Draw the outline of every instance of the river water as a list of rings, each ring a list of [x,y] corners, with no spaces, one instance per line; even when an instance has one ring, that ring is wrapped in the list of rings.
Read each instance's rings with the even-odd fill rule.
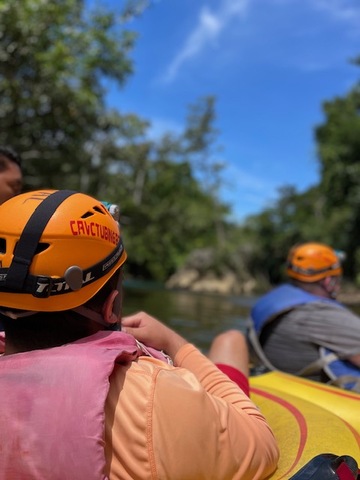
[[[123,297],[123,316],[142,310],[156,317],[174,329],[201,349],[206,351],[215,335],[226,329],[235,328],[245,332],[246,321],[252,304],[255,300],[254,297],[238,297],[198,294],[185,291],[169,291],[160,286],[143,283],[125,282]]]
[[[246,328],[246,323],[251,307],[258,297],[252,296],[225,296],[200,294],[184,291],[165,290],[162,286],[149,283],[126,281],[124,286],[123,315],[133,313],[142,310],[156,317],[177,331],[191,342],[204,351],[208,350],[213,337],[222,331],[232,328],[236,328],[244,332]],[[348,304],[348,307],[360,316],[360,304],[358,300],[357,304]],[[347,304],[344,297],[343,302]]]

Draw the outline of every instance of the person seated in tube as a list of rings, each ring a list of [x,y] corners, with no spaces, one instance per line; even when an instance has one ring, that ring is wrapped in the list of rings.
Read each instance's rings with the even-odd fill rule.
[[[5,331],[4,353],[0,358],[0,389],[1,431],[7,432],[0,440],[1,479],[7,480],[19,478],[50,479],[142,479],[198,480],[203,479],[265,479],[276,469],[279,453],[274,436],[264,417],[248,396],[248,352],[244,336],[235,330],[224,332],[215,338],[207,357],[180,335],[143,311],[121,318],[121,300],[122,268],[127,256],[123,245],[120,226],[101,202],[85,194],[63,190],[42,190],[25,193],[11,199],[0,206],[0,309]]]
[[[289,373],[307,376],[313,380],[327,382],[331,377],[336,385],[336,379],[354,377],[356,385],[352,384],[351,389],[358,389],[360,376],[360,317],[336,300],[341,287],[342,270],[341,255],[327,244],[312,242],[307,242],[290,248],[286,265],[286,271],[289,279],[288,283],[278,286],[258,299],[252,308],[251,315],[260,344],[267,358],[275,368]]]

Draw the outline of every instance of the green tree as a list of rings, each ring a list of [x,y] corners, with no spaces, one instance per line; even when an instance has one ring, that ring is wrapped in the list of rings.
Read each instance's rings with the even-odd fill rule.
[[[190,106],[183,133],[178,135],[168,132],[158,140],[149,139],[148,130],[149,122],[136,115],[108,109],[105,103],[106,85],[112,81],[121,88],[132,71],[130,55],[137,35],[126,28],[126,19],[142,11],[147,2],[139,0],[129,1],[119,15],[103,8],[89,11],[81,0],[65,0],[61,2],[46,0],[25,0],[21,2],[0,1],[0,18],[3,34],[0,38],[0,116],[1,120],[0,143],[12,145],[21,152],[25,162],[25,177],[27,188],[69,188],[89,193],[101,199],[120,203],[124,236],[128,239],[129,271],[147,277],[163,280],[178,267],[191,249],[217,244],[224,240],[224,219],[229,209],[218,200],[221,166],[214,158],[216,137],[215,120],[215,99],[207,96]]]
[[[187,118],[187,126],[183,136],[183,151],[190,156],[190,161],[204,189],[210,194],[213,199],[219,198],[220,190],[223,183],[221,176],[225,164],[217,159],[217,155],[220,149],[217,145],[216,141],[219,131],[215,128],[216,114],[215,106],[216,100],[214,96],[207,96],[198,100],[198,102],[190,106]],[[212,216],[213,226],[215,230],[218,246],[224,247],[226,242],[224,224],[224,218],[230,210],[221,202],[216,202],[212,205],[213,211]]]
[[[258,215],[249,217],[245,223],[243,231],[251,246],[249,258],[250,268],[254,275],[262,274],[269,283],[277,283],[284,279],[283,268],[287,252],[293,244],[308,241],[317,241],[327,243],[346,252],[345,275],[353,281],[360,270],[360,105],[360,84],[358,84],[343,97],[338,97],[323,103],[325,118],[323,124],[315,127],[315,138],[317,145],[320,168],[320,184],[300,194],[292,187],[284,187],[279,190],[279,197],[272,207],[266,209]]]
[[[322,241],[331,243],[331,238],[327,236],[326,223],[323,211],[324,199],[318,187],[313,187],[303,193],[299,193],[293,186],[279,188],[279,196],[274,205],[266,209],[259,214],[248,218],[244,226],[244,232],[252,245],[249,263],[249,268],[254,275],[263,278],[267,283],[274,284],[284,281],[284,267],[288,251],[294,244],[309,241]]]
[[[215,131],[214,100],[204,97],[189,107],[189,114],[185,122],[184,131],[177,135],[167,132],[157,141],[148,141],[146,135],[146,125],[143,125],[142,134],[138,134],[142,128],[135,129],[131,142],[119,147],[118,156],[123,159],[120,172],[113,179],[118,183],[126,176],[126,185],[122,192],[120,202],[129,238],[129,267],[132,271],[141,270],[142,274],[148,277],[163,280],[181,266],[190,252],[194,249],[219,246],[224,241],[226,216],[229,212],[228,207],[220,202],[214,184],[219,185],[213,152],[217,136],[209,133]],[[210,182],[204,182],[201,176],[206,169],[215,172]],[[222,238],[218,237],[221,230]]]
[[[359,259],[360,255],[360,125],[360,86],[359,82],[345,97],[339,97],[324,103],[325,122],[316,128],[316,133],[321,171],[321,178],[320,187],[325,199],[324,206],[328,225],[332,238],[332,243],[345,250],[347,254],[346,271],[347,275],[353,279],[360,270]]]
[[[23,154],[25,162],[25,177],[30,187],[66,187],[94,193],[93,179],[104,174],[107,165],[97,160],[103,157],[100,147],[107,143],[104,139],[110,130],[121,128],[122,118],[115,112],[107,112],[104,106],[104,79],[113,80],[121,86],[132,72],[132,64],[129,57],[136,35],[125,28],[125,21],[140,2],[130,2],[118,16],[109,11],[85,9],[83,0],[65,0],[61,2],[46,0],[24,0],[20,2],[11,2],[0,0],[0,20],[2,27],[2,35],[0,39],[0,116],[1,122],[0,143],[12,145]]]

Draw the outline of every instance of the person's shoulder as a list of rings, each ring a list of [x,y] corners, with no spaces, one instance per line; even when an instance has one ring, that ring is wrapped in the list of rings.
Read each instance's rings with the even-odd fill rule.
[[[124,390],[124,394],[129,391],[134,391],[141,392],[142,395],[148,395],[158,381],[159,375],[163,370],[165,372],[170,380],[172,378],[171,371],[177,367],[173,367],[162,361],[151,357],[141,356],[137,360],[125,364],[117,363],[110,377],[110,391],[117,391],[118,393]]]
[[[355,319],[358,321],[360,317],[348,307],[342,304],[334,302],[325,302],[320,300],[305,304],[298,307],[301,311],[305,311],[314,315],[319,315],[329,317],[333,317],[337,319],[342,318],[350,318]]]
[[[114,370],[112,377],[118,382],[124,381],[126,376],[128,382],[132,381],[130,378],[141,377],[145,383],[154,382],[159,375],[160,372],[163,372],[171,378],[172,375],[176,375],[179,368],[171,365],[159,359],[148,356],[140,356],[138,359],[127,364],[116,364]]]

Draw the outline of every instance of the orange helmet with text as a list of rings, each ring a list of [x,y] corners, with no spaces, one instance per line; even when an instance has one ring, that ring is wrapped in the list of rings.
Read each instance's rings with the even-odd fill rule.
[[[18,195],[0,205],[0,307],[12,308],[29,311],[58,311],[72,309],[84,304],[93,297],[126,260],[126,254],[122,243],[119,224],[111,215],[104,204],[88,195],[67,190],[39,190]]]
[[[338,276],[342,274],[340,259],[335,250],[324,244],[318,243],[304,243],[293,247],[290,251],[287,260],[287,272],[288,276],[297,280],[304,282],[315,282],[329,276]]]

